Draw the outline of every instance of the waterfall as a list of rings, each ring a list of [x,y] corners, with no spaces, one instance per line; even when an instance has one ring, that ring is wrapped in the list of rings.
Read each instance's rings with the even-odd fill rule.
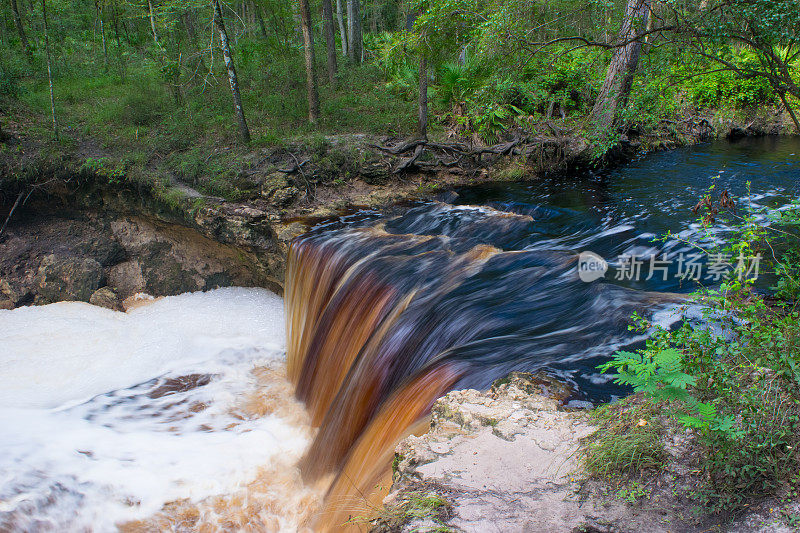
[[[344,226],[322,227],[294,240],[289,250],[285,294],[288,375],[318,432],[299,465],[307,483],[332,477],[322,527],[340,527],[365,501],[386,472],[396,443],[422,424],[436,399],[454,388],[483,388],[514,370],[549,369],[567,378],[579,362],[604,356],[633,340],[626,326],[633,311],[671,298],[603,283],[584,283],[578,279],[574,253],[533,250],[506,251],[494,245],[526,229],[532,217],[484,209],[479,210],[437,206],[422,215],[413,211],[395,219]]]

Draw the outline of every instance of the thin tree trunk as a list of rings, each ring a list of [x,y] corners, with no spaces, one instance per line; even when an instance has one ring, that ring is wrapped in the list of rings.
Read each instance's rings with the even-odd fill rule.
[[[54,137],[57,141],[59,137],[58,123],[56,115],[53,80],[52,76],[51,59],[49,44],[48,23],[45,0],[41,0],[43,23],[44,42],[46,54],[47,68],[49,85],[50,101]]]
[[[338,21],[339,30],[343,55],[346,57],[348,56],[348,45],[347,43],[348,39],[347,34],[345,29],[342,6],[342,0],[336,0],[337,21]]]
[[[115,0],[112,4],[112,20],[117,48],[117,53],[119,65],[120,74],[120,78],[124,83],[125,75],[125,67],[122,55],[120,32],[119,31],[116,4]]]
[[[255,4],[255,0],[252,0],[253,4],[252,5],[252,10],[256,20],[258,24],[263,38],[267,40],[268,36],[265,23],[259,6]]]
[[[347,0],[347,15],[348,37],[348,57],[355,62],[361,62],[363,53],[363,41],[359,0]]]
[[[159,44],[159,39],[156,27],[154,11],[153,7],[152,0],[148,0],[148,12],[151,29],[154,42],[158,46]]]
[[[313,36],[311,24],[311,15],[308,0],[299,0],[299,7],[304,46],[304,50],[307,79],[307,90],[309,114],[309,122],[316,123],[319,116],[319,97],[318,95],[314,53]]]
[[[105,31],[104,26],[103,13],[102,9],[99,4],[98,0],[95,0],[95,5],[99,22],[101,34],[102,41],[102,45],[104,57],[104,68],[107,73],[108,69],[109,64],[108,59],[107,44]]]
[[[337,63],[336,51],[335,34],[331,0],[322,0],[323,16],[323,31],[325,35],[327,54],[327,66],[329,82],[334,85],[336,79]]]
[[[227,70],[238,124],[242,138],[245,143],[249,143],[251,139],[242,104],[241,99],[236,71],[229,45],[228,36],[225,27],[219,0],[212,0],[213,19],[218,31],[224,60]]]
[[[18,7],[17,0],[11,0],[11,4],[13,15],[15,25],[24,51],[26,55],[30,55],[30,50],[29,45],[24,29]]]
[[[615,48],[606,75],[603,85],[589,117],[590,122],[602,128],[612,126],[616,118],[619,109],[623,108],[627,103],[630,93],[635,72],[638,66],[642,44],[638,39]],[[650,0],[628,0],[622,27],[618,36],[618,43],[626,42],[642,30],[642,26],[646,23]]]
[[[428,100],[427,96],[428,82],[428,72],[426,59],[424,55],[421,55],[419,67],[419,90],[418,113],[418,134],[420,138],[427,139],[428,111]]]

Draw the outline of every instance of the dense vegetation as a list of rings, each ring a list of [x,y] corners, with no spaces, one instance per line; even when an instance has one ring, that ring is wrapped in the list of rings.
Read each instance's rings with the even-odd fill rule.
[[[196,152],[250,138],[258,145],[276,145],[290,136],[355,132],[407,134],[425,130],[416,115],[430,115],[431,128],[495,143],[508,129],[544,130],[552,122],[595,141],[601,152],[616,141],[620,132],[647,130],[663,119],[696,112],[698,108],[740,109],[776,104],[789,111],[799,103],[800,15],[796,0],[615,1],[604,0],[534,3],[511,0],[357,0],[286,3],[269,0],[237,0],[231,3],[187,0],[44,0],[11,0],[2,5],[0,87],[4,115],[33,117],[23,127],[38,136],[90,137],[127,156],[126,165],[143,165],[154,151],[175,161],[173,166],[189,175],[205,164]],[[231,97],[231,87],[241,100],[242,118],[237,121]],[[224,58],[229,53],[233,69],[226,70]],[[420,86],[428,99],[418,99]]]
[[[800,487],[800,319],[796,300],[800,294],[800,207],[796,203],[781,211],[744,214],[719,206],[710,194],[703,206],[737,225],[737,232],[709,254],[723,253],[735,258],[762,253],[761,275],[772,274],[776,281],[768,295],[753,289],[754,273],[734,273],[717,288],[697,290],[690,305],[701,307],[703,320],[685,320],[679,328],[670,331],[638,319],[638,326],[653,333],[645,348],[636,353],[620,352],[602,368],[615,371],[617,382],[632,386],[640,394],[600,412],[601,431],[586,443],[585,460],[590,473],[600,478],[639,484],[643,475],[663,468],[668,458],[663,444],[688,429],[695,439],[701,481],[691,496],[701,504],[717,509],[738,510],[750,505],[754,498],[773,496],[795,499]],[[713,220],[705,215],[699,222],[708,226]]]

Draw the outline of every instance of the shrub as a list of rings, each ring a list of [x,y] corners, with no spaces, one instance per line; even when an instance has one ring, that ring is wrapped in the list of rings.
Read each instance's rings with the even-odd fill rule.
[[[767,80],[761,77],[746,78],[739,75],[733,71],[726,70],[712,72],[691,78],[687,83],[690,96],[697,106],[717,108],[722,107],[744,108],[757,106],[772,103],[775,98],[772,88]],[[729,51],[728,58],[732,63],[746,67],[751,64],[754,68],[760,68],[756,55],[747,48],[734,51]],[[694,63],[684,70],[685,75],[691,75],[710,67],[706,65]]]
[[[800,317],[792,302],[770,303],[752,289],[752,280],[729,278],[717,289],[704,289],[694,294],[694,302],[702,307],[704,320],[699,323],[685,322],[674,332],[656,327],[637,317],[637,329],[654,332],[644,349],[636,353],[620,352],[600,368],[616,372],[616,381],[643,393],[652,405],[667,405],[666,413],[682,426],[695,429],[703,452],[702,463],[708,482],[701,496],[714,508],[737,509],[754,497],[773,495],[789,484],[797,484],[800,465]],[[775,241],[774,234],[790,240],[796,249],[800,240],[785,231],[775,232],[751,215],[742,218],[736,234],[724,250],[749,254]],[[796,254],[777,260],[781,268],[797,271]],[[785,272],[778,271],[779,287],[786,286]],[[649,453],[650,446],[635,442],[640,448]],[[779,216],[795,221],[796,214]]]
[[[593,413],[593,422],[598,425],[598,430],[582,441],[581,458],[584,469],[589,476],[614,482],[619,482],[630,476],[635,476],[650,470],[657,470],[663,466],[666,456],[663,441],[664,427],[660,418],[659,405],[654,402],[642,402],[639,398],[632,396],[616,403],[601,407]]]

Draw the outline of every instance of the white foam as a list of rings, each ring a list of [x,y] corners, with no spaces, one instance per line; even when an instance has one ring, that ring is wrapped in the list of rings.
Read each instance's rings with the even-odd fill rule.
[[[257,388],[253,367],[282,365],[285,356],[283,302],[278,296],[261,289],[230,288],[166,298],[125,314],[80,303],[63,303],[0,312],[0,484],[0,529],[69,531],[89,528],[94,531],[114,530],[118,522],[151,516],[169,501],[187,498],[193,501],[235,490],[254,479],[259,467],[270,464],[270,458],[299,456],[307,444],[305,428],[296,427],[273,415],[249,418],[236,411],[237,402]],[[187,387],[175,387],[176,379],[184,379]]]

